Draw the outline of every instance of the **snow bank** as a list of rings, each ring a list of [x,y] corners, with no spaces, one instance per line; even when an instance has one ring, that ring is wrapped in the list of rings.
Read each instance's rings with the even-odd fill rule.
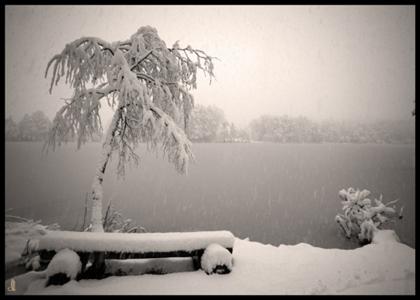
[[[375,233],[372,240],[372,244],[376,244],[390,242],[400,242],[399,238],[395,232],[394,230],[379,230],[375,232]]]
[[[36,280],[29,285],[27,294],[163,294],[346,294],[415,294],[415,250],[401,243],[389,241],[384,243],[370,244],[360,248],[352,250],[326,249],[314,247],[303,243],[291,246],[287,245],[273,246],[239,239],[235,239],[233,251],[234,266],[231,273],[220,276],[207,276],[203,270],[192,272],[174,273],[160,276],[152,275],[110,277],[102,280],[90,280],[72,281],[62,286],[51,286],[46,288],[42,286],[42,279]]]
[[[201,259],[201,266],[204,271],[208,274],[212,274],[214,270],[217,266],[225,266],[230,272],[232,269],[232,256],[230,252],[226,249],[217,244],[210,244],[206,249]]]
[[[189,251],[200,249],[204,249],[209,245],[213,243],[217,243],[226,248],[232,248],[234,243],[234,237],[232,233],[228,231],[216,231],[184,232],[160,233],[113,233],[91,232],[51,231],[40,240],[39,245],[39,249],[52,250],[57,250],[69,248],[75,251],[84,251],[88,252],[93,251],[138,252],[165,252],[182,250]]]
[[[62,249],[53,257],[46,270],[47,277],[50,277],[54,275],[59,273],[63,273],[67,275],[71,279],[75,279],[81,270],[81,264],[80,259],[77,253],[69,249]]]
[[[5,281],[5,294],[16,295],[20,295],[25,294],[29,286],[35,284],[39,285],[38,288],[43,289],[45,285],[46,275],[46,271],[39,272],[31,271],[26,273],[12,278]],[[14,283],[11,282],[14,281]]]

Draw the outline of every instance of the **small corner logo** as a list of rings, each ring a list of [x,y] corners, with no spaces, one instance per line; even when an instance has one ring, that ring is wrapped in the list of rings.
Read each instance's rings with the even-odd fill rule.
[[[10,281],[10,286],[7,287],[7,290],[10,292],[15,292],[16,290],[16,283],[15,279],[12,278]]]

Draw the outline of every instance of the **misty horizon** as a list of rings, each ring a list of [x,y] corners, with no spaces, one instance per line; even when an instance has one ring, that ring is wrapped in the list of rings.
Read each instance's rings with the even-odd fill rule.
[[[49,60],[63,49],[67,43],[82,36],[96,36],[108,41],[124,40],[141,26],[150,25],[156,28],[169,47],[178,39],[183,46],[191,45],[219,58],[215,63],[215,79],[210,86],[207,79],[199,73],[197,90],[192,90],[196,103],[204,106],[213,105],[221,108],[229,121],[240,127],[245,127],[251,120],[263,115],[287,115],[293,117],[303,116],[315,121],[338,120],[367,123],[382,120],[413,120],[411,113],[414,108],[415,84],[415,6],[311,6],[159,6],[6,6],[6,116],[12,115],[16,119],[23,117],[24,113],[41,109],[52,119],[63,102],[61,99],[71,97],[73,91],[61,82],[52,94],[48,94],[49,80],[44,78],[44,71]],[[107,124],[111,117],[111,109],[103,107],[102,112],[103,124]],[[186,12],[189,16],[188,21],[181,18]],[[210,24],[202,20],[213,20]]]
[[[285,114],[279,114],[277,115],[268,113],[259,115],[245,123],[242,126],[228,119],[226,120],[229,124],[233,124],[238,129],[247,129],[253,121],[260,119],[262,117],[286,117],[291,119],[295,119],[304,118],[317,124],[329,123],[344,124],[364,124],[368,125],[376,123],[388,123],[392,124],[399,123],[411,123],[415,124],[415,117],[407,118],[394,119],[388,118],[378,119],[372,120],[374,119],[362,120],[363,121],[352,119],[340,119],[328,118],[317,120],[304,115],[298,115],[294,116]],[[49,115],[44,111],[40,109],[36,109],[33,111],[23,112],[20,118],[17,118],[11,114],[5,115],[5,119],[11,118],[15,122],[20,122],[26,114],[29,116],[35,112],[40,111],[45,114],[47,118],[51,121],[53,121],[55,114]],[[109,125],[110,121],[109,119],[106,119],[106,123],[103,123],[103,129],[105,133]],[[215,107],[221,109],[220,107],[214,105],[204,106],[205,107]]]

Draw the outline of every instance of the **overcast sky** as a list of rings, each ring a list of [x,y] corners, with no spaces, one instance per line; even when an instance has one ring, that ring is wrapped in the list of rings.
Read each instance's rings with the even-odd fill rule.
[[[128,39],[142,25],[152,25],[169,47],[178,39],[181,46],[191,45],[219,58],[215,65],[216,81],[210,85],[202,77],[194,94],[197,103],[205,105],[213,104],[223,109],[228,119],[241,127],[262,114],[305,116],[316,120],[339,119],[363,121],[382,119],[410,119],[415,97],[415,6],[6,6],[6,116],[10,115],[17,121],[25,114],[41,109],[51,118],[60,107],[63,99],[72,95],[71,90],[62,84],[49,95],[49,80],[44,78],[45,68],[50,58],[61,51],[67,43],[83,36],[96,36],[109,41]],[[109,117],[109,112],[105,112],[105,122]]]

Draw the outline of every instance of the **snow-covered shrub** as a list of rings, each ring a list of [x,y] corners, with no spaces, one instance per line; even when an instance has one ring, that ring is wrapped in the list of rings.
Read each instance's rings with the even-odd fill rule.
[[[39,270],[41,268],[40,257],[39,255],[35,255],[35,256],[30,257],[27,261],[25,265],[25,268],[28,270]]]
[[[387,222],[396,218],[402,218],[402,207],[399,214],[397,216],[395,203],[398,202],[398,199],[389,202],[385,204],[382,201],[382,195],[377,199],[372,200],[368,198],[371,192],[365,189],[361,190],[356,190],[350,187],[346,190],[344,189],[339,192],[339,197],[343,200],[342,202],[344,213],[336,215],[335,219],[344,231],[347,238],[350,238],[355,235],[361,243],[371,243],[375,233]]]
[[[146,229],[140,226],[137,226],[133,220],[124,218],[121,213],[112,207],[110,202],[109,204],[103,221],[103,227],[105,232],[122,232],[131,233],[142,232],[146,232]]]
[[[56,223],[48,225],[42,225],[40,220],[35,221],[31,219],[10,215],[6,215],[6,221],[5,223],[6,227],[5,231],[6,237],[6,259],[7,261],[19,259],[19,265],[24,265],[29,270],[38,270],[40,267],[38,252],[38,246],[39,238],[50,230],[59,230],[60,226]]]
[[[58,274],[64,274],[70,280],[75,279],[80,272],[82,267],[80,259],[78,254],[72,250],[65,248],[56,253],[57,254],[53,257],[46,270],[46,274],[49,279]]]
[[[210,244],[205,250],[203,255],[201,259],[201,267],[207,274],[218,273],[229,273],[232,269],[232,254],[225,248],[218,244]]]
[[[134,224],[136,222],[129,218],[124,218],[122,214],[112,206],[110,201],[108,205],[105,215],[103,219],[103,226],[104,232],[122,232],[129,233],[148,232],[144,227]],[[81,231],[92,231],[92,224],[86,227],[85,228],[86,218],[86,213],[85,211],[84,221],[82,226]]]

